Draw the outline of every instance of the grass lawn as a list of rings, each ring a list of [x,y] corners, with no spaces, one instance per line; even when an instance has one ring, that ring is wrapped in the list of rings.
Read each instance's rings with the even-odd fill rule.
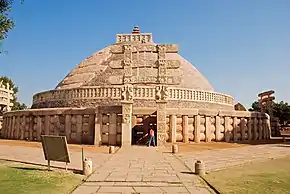
[[[225,170],[209,173],[204,178],[222,193],[245,193],[256,194],[258,193],[265,194],[269,193],[274,194],[282,194],[290,193],[290,157],[286,157],[281,159],[269,160],[263,162],[248,164],[241,166],[233,167]]]
[[[66,172],[62,170],[57,170],[49,171],[48,172],[46,168],[37,166],[29,165],[24,165],[19,163],[15,163],[0,161],[0,193],[7,194],[16,194],[20,193],[25,194],[64,194],[69,192],[75,186],[80,183],[83,177],[81,175],[75,174],[71,172]]]

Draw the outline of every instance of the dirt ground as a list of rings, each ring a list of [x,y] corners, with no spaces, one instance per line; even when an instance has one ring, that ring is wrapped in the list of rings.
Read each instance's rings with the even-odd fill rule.
[[[84,150],[85,151],[101,153],[108,153],[109,147],[107,146],[102,146],[86,145],[68,144],[68,146],[69,150],[76,151],[81,151],[82,147]],[[16,146],[31,147],[42,148],[42,146],[41,142],[33,142],[22,140],[8,140],[0,139],[0,145]],[[116,150],[119,148],[117,147],[114,149]]]
[[[267,144],[271,144],[280,143],[283,141],[279,140],[259,140],[255,141],[248,141],[235,143],[231,142],[230,143],[224,142],[206,142],[196,143],[190,142],[192,143],[185,144],[181,142],[176,143],[178,146],[179,152],[196,152],[210,150],[219,149],[234,148],[248,146],[252,145]],[[172,144],[166,144],[165,147],[166,151],[171,151]]]
[[[181,142],[175,143],[177,144],[179,148],[179,152],[194,152],[210,150],[217,149],[233,148],[252,145],[265,144],[271,144],[280,143],[283,141],[279,140],[259,140],[261,141],[239,142],[240,143],[215,142],[205,143],[207,142],[196,143],[190,142],[192,143],[185,144]],[[81,151],[81,150],[83,146],[84,151],[94,152],[101,153],[108,153],[108,146],[99,146],[99,147],[92,145],[86,145],[68,144],[69,149],[75,151]],[[23,140],[8,140],[0,139],[0,145],[18,146],[33,147],[42,148],[41,142],[31,142]],[[165,146],[165,151],[171,151],[171,148],[172,144],[168,143]],[[119,148],[117,147],[114,149],[116,150]]]

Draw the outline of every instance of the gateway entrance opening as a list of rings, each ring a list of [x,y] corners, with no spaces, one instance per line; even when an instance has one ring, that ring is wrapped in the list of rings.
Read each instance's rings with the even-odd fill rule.
[[[137,115],[135,118],[135,122],[133,123],[132,134],[132,145],[148,145],[149,139],[149,131],[151,127],[154,130],[155,134],[155,143],[157,146],[157,119],[156,115]]]

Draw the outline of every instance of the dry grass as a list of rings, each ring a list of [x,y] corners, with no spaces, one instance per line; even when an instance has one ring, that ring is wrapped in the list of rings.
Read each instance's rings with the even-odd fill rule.
[[[204,177],[215,187],[222,193],[229,194],[249,193],[254,194],[262,193],[260,194],[285,194],[290,193],[290,156],[285,158],[272,160],[267,160],[263,162],[248,164],[240,166],[229,168],[225,170],[210,173]]]

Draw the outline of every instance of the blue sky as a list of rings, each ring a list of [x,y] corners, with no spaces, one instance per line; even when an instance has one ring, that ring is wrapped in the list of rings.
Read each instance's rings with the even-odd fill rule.
[[[272,89],[276,91],[276,99],[290,102],[290,0],[201,0],[197,1],[193,0],[148,0],[144,1],[132,0],[108,0],[104,1],[92,0],[79,1],[73,0],[46,0],[39,1],[27,0],[23,5],[16,1],[13,11],[13,17],[16,22],[16,27],[9,34],[9,38],[4,41],[4,49],[10,53],[0,56],[0,75],[6,75],[13,79],[16,84],[20,89],[18,96],[20,100],[30,105],[33,94],[45,90],[52,89],[81,61],[96,51],[115,42],[115,33],[130,33],[134,25],[139,25],[142,32],[151,32],[156,43],[178,43],[180,48],[180,54],[196,66],[201,73],[206,76],[216,91],[232,95],[236,100],[247,106],[257,99],[257,93],[265,90]]]

